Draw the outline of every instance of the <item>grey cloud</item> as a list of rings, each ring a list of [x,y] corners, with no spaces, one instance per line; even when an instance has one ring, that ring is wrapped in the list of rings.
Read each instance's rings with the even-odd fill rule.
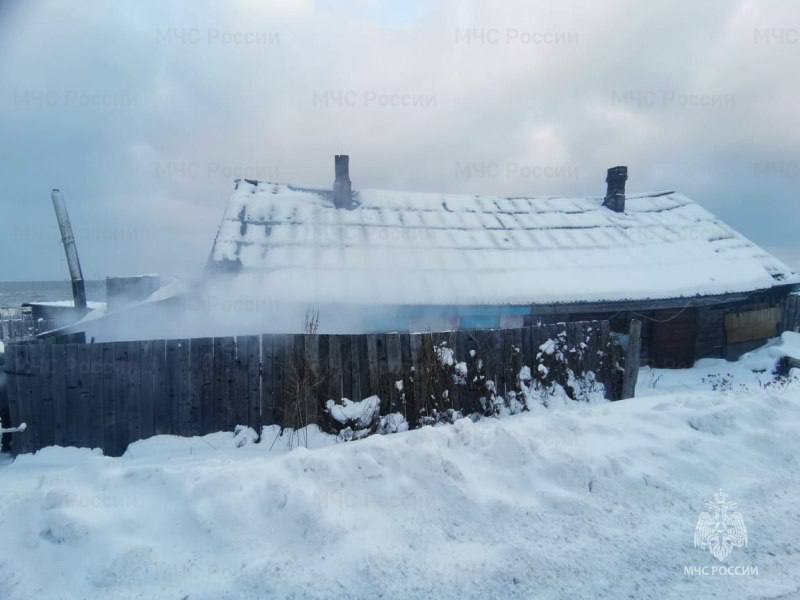
[[[800,24],[792,2],[655,2],[445,2],[437,4],[375,3],[251,2],[7,3],[0,14],[0,128],[5,134],[0,172],[3,183],[0,227],[1,279],[63,278],[66,274],[49,201],[49,188],[62,187],[70,207],[85,268],[89,277],[142,272],[191,275],[203,266],[234,178],[243,176],[316,185],[330,185],[334,152],[349,152],[354,186],[503,194],[602,194],[605,167],[628,163],[631,190],[677,188],[700,201],[751,238],[792,262],[800,255],[794,230],[800,214],[794,192],[800,181],[800,162],[794,154],[799,114],[795,107],[800,43],[792,33]]]

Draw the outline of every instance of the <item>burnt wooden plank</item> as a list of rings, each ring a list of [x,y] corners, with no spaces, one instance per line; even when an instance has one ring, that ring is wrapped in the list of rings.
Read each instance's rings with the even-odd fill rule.
[[[405,333],[399,334],[400,342],[402,388],[399,392],[399,402],[401,407],[400,411],[409,423],[409,427],[413,428],[417,425],[412,422],[412,412],[409,411],[410,402],[413,401],[413,386],[411,382],[413,362],[411,357],[410,340],[410,334]]]
[[[522,329],[521,349],[522,357],[522,363],[530,367],[533,365],[533,360],[535,357],[533,350],[531,327],[527,326]]]
[[[448,375],[453,369],[449,363],[451,358],[449,343],[449,333],[443,332],[434,332],[430,334],[432,358],[429,364],[430,373],[429,378],[432,407],[438,411],[444,411],[451,407],[450,388],[451,379]]]
[[[212,343],[213,350],[212,357],[212,405],[207,418],[209,425],[209,432],[215,432],[223,429],[222,421],[223,411],[221,396],[224,385],[224,362],[222,346],[222,338],[213,338]]]
[[[422,353],[422,371],[423,375],[420,390],[420,396],[422,399],[426,416],[432,416],[437,400],[435,383],[434,379],[435,371],[438,362],[431,333],[420,333],[420,337]]]
[[[514,338],[511,330],[507,329],[500,332],[502,340],[502,367],[503,375],[502,380],[503,388],[498,390],[498,394],[507,399],[510,392],[514,390],[514,383],[516,379],[514,371]]]
[[[286,352],[286,335],[273,335],[273,414],[274,422],[282,427],[284,426],[284,400],[286,396],[285,384],[286,368],[285,363],[287,359]]]
[[[597,326],[597,321],[588,321],[582,323],[582,332],[581,344],[583,344],[583,352],[584,356],[583,361],[584,368],[588,371],[596,372],[596,363],[597,356],[596,352]]]
[[[507,377],[507,386],[517,392],[520,390],[519,378],[520,372],[524,364],[522,350],[522,328],[515,328],[510,330],[511,344],[511,353],[509,359],[509,371]]]
[[[285,335],[282,340],[283,347],[281,364],[282,406],[282,413],[285,425],[294,428],[302,427],[307,423],[306,402],[306,391],[312,383],[306,371],[305,358],[305,345],[304,336],[299,334]]]
[[[359,378],[359,400],[370,396],[377,393],[377,390],[371,389],[370,365],[369,363],[370,359],[367,335],[357,335],[357,343],[359,362],[359,368],[358,372]]]
[[[128,347],[128,342],[114,342],[112,346],[114,358],[113,392],[115,419],[114,437],[110,452],[117,457],[123,453],[128,441],[128,409],[130,388],[128,374],[129,370]]]
[[[26,423],[29,428],[25,433],[20,445],[24,452],[31,452],[39,449],[40,437],[40,423],[37,409],[36,396],[36,363],[38,359],[37,344],[26,342],[20,345],[21,351],[17,360],[17,374],[16,389],[18,396],[19,417],[21,421]]]
[[[273,398],[274,402],[273,407],[273,411],[275,423],[283,427],[285,426],[284,418],[286,409],[285,402],[287,395],[287,388],[290,384],[286,378],[288,367],[287,363],[291,362],[291,356],[287,356],[287,335],[275,335],[273,342],[274,346],[273,365],[274,372],[273,377]]]
[[[531,354],[532,366],[537,363],[537,358],[541,350],[540,348],[547,334],[545,327],[542,324],[531,327],[531,338],[530,342],[531,346]]]
[[[421,334],[409,334],[408,339],[409,344],[410,376],[410,389],[406,389],[407,417],[410,428],[415,428],[419,426],[420,418],[420,411],[424,409],[424,400],[426,387],[424,381],[425,377],[424,358],[424,353]]]
[[[374,343],[374,349],[375,361],[374,366],[371,370],[371,378],[375,376],[375,380],[371,385],[377,388],[377,394],[381,401],[381,414],[386,414],[393,412],[392,407],[395,394],[395,388],[394,384],[395,378],[389,370],[388,364],[389,360],[386,334],[375,334],[372,342],[368,341],[368,348]],[[372,351],[370,348],[370,357],[372,362]]]
[[[158,433],[178,434],[180,427],[179,419],[180,389],[180,342],[176,339],[170,339],[165,342],[166,361],[165,371],[166,395],[162,415],[161,426],[164,430]]]
[[[40,350],[43,349],[42,345],[33,343],[23,343],[22,361],[20,370],[22,375],[21,381],[22,389],[21,396],[24,409],[24,421],[31,426],[31,433],[25,439],[26,452],[31,452],[39,449],[41,440],[39,415],[38,404],[36,396],[36,364]]]
[[[233,428],[234,424],[233,399],[235,395],[235,386],[236,382],[235,373],[235,364],[236,358],[235,341],[233,337],[214,338],[214,401],[216,406],[215,431],[227,431]]]
[[[298,387],[297,368],[295,362],[295,335],[281,335],[281,350],[279,360],[280,403],[278,408],[279,422],[282,426],[294,428],[297,424],[297,405]]]
[[[584,323],[585,364],[586,369],[596,373],[597,370],[598,356],[597,352],[598,348],[599,332],[599,322],[595,320]]]
[[[319,412],[318,391],[323,382],[323,378],[320,360],[320,344],[319,335],[315,334],[308,334],[303,337],[303,363],[302,370],[304,378],[303,394],[304,398],[306,419],[307,423],[319,423]]]
[[[468,383],[469,363],[469,345],[468,340],[469,334],[464,331],[455,331],[453,338],[453,347],[456,364],[454,384],[452,388],[452,404],[454,409],[466,414],[470,412],[467,408],[466,400],[469,395],[468,391],[469,387]]]
[[[82,413],[82,405],[79,357],[79,344],[71,343],[65,344],[66,352],[66,400],[67,408],[65,432],[65,441],[67,446],[77,446],[79,441]]]
[[[366,348],[366,369],[367,373],[366,396],[376,395],[381,396],[380,371],[378,355],[379,347],[379,336],[375,334],[361,336],[364,340]]]
[[[103,392],[103,355],[102,346],[98,344],[89,344],[89,351],[90,375],[89,377],[88,418],[89,436],[88,441],[91,448],[103,448]]]
[[[91,362],[89,345],[85,344],[76,344],[77,370],[77,377],[78,403],[76,421],[76,445],[80,447],[91,447],[93,436],[90,425],[91,391]]]
[[[28,354],[28,358],[26,390],[26,402],[29,404],[27,409],[29,422],[33,424],[32,431],[32,435],[28,438],[31,445],[31,450],[37,450],[43,447],[42,440],[41,402],[39,366],[42,360],[42,356],[47,349],[43,343],[37,343],[26,343],[26,347]]]
[[[265,334],[261,336],[261,349],[262,355],[261,362],[261,397],[262,425],[271,425],[276,423],[275,408],[275,372],[274,367],[275,353],[273,345],[274,343],[274,336]]]
[[[140,395],[139,403],[140,435],[141,439],[146,439],[154,435],[155,429],[155,411],[156,403],[160,400],[156,397],[155,380],[155,374],[157,370],[157,342],[149,340],[140,342]]]
[[[6,389],[9,417],[10,421],[9,426],[14,427],[20,425],[19,416],[19,402],[16,389],[17,385],[16,377],[17,379],[16,368],[17,356],[19,351],[16,344],[10,344],[5,348],[4,361],[4,369],[6,376]],[[8,445],[12,452],[16,453],[16,449],[14,440],[14,436],[9,436]]]
[[[331,386],[330,382],[329,353],[329,342],[330,336],[326,335],[318,335],[317,346],[318,359],[317,357],[318,383],[315,392],[317,407],[317,413],[318,423],[322,422],[324,409],[326,401],[330,398],[329,391]]]
[[[141,405],[141,355],[142,353],[141,342],[128,342],[128,356],[126,372],[128,384],[128,395],[126,415],[127,427],[127,445],[142,438]]]
[[[15,355],[12,359],[14,370],[13,384],[14,382],[13,398],[14,410],[16,414],[17,425],[24,423],[30,428],[24,432],[12,436],[12,447],[15,453],[27,453],[36,450],[36,437],[35,429],[40,424],[32,422],[31,405],[30,399],[32,382],[31,369],[30,343],[18,343],[11,346],[15,351]]]
[[[567,334],[568,361],[567,363],[574,371],[579,362],[579,356],[580,352],[579,345],[579,322],[568,322],[566,330]]]
[[[192,435],[193,429],[192,425],[193,421],[192,392],[191,367],[191,339],[180,339],[178,342],[178,398],[176,418],[176,432],[180,435],[187,436]]]
[[[491,373],[490,378],[495,382],[495,390],[498,395],[504,395],[506,390],[506,375],[505,366],[507,359],[504,349],[504,338],[502,330],[491,330],[490,335],[491,343],[489,351],[489,356],[486,357],[491,365]]]
[[[366,351],[364,336],[356,335],[350,335],[351,360],[352,368],[351,372],[352,384],[352,394],[351,399],[355,401],[361,400],[365,397],[364,381],[366,373],[366,364],[367,360]]]
[[[248,423],[252,426],[260,437],[262,432],[263,422],[261,400],[261,377],[262,361],[261,340],[261,336],[252,336],[252,347],[248,359]]]
[[[308,398],[309,390],[314,386],[305,361],[305,342],[306,336],[299,334],[291,335],[292,348],[288,355],[291,357],[289,376],[292,383],[290,393],[288,397],[292,406],[293,424],[294,428],[301,428],[309,423],[308,406]]]
[[[37,449],[53,445],[54,441],[54,418],[50,386],[51,368],[51,359],[50,344],[37,343],[31,357],[31,367],[33,378],[32,401],[33,399],[32,417],[36,422],[34,444]]]
[[[211,417],[213,413],[213,342],[210,337],[192,339],[190,343],[190,409],[189,426],[191,435],[201,435],[211,432]]]
[[[116,402],[114,394],[114,363],[114,346],[110,343],[101,343],[102,361],[103,412],[103,430],[102,434],[103,440],[102,448],[105,455],[112,455],[115,441],[116,423]],[[58,436],[59,426],[59,408],[60,401],[54,398],[54,404],[56,408],[56,433]],[[63,345],[56,345],[53,350],[54,354],[53,358],[55,366],[56,361],[57,347],[63,348]]]
[[[352,357],[353,352],[351,336],[342,335],[344,336],[338,336],[341,356],[342,389],[341,393],[343,398],[354,399],[353,380],[354,363]]]
[[[237,340],[237,395],[239,396],[237,406],[237,419],[240,423],[251,427],[260,435],[261,427],[261,416],[259,378],[260,360],[260,338],[256,336],[239,336]]]
[[[396,333],[391,333],[385,335],[386,359],[386,371],[389,385],[388,398],[388,412],[403,412],[403,408],[401,400],[403,381],[404,377],[400,335]]]
[[[610,324],[608,320],[602,320],[600,324],[599,338],[598,343],[601,353],[598,366],[599,378],[605,387],[606,391],[606,396],[609,400],[613,398],[612,376],[613,362],[611,354],[611,337]]]
[[[154,374],[153,383],[155,404],[154,405],[154,434],[157,435],[170,433],[172,430],[172,408],[169,395],[169,377],[167,365],[167,340],[157,340],[153,342],[153,358]]]
[[[339,402],[344,395],[343,372],[343,362],[341,336],[333,335],[327,335],[328,354],[328,363],[327,386],[328,391],[327,395],[329,399]]]

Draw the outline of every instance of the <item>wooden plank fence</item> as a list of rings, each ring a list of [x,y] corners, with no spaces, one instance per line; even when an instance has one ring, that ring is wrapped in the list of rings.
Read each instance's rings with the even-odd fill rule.
[[[34,334],[34,322],[31,313],[21,313],[14,316],[6,317],[0,317],[0,341],[6,343],[22,339],[31,338]]]
[[[28,432],[12,435],[11,448],[14,453],[29,452],[51,444],[99,447],[108,455],[121,455],[129,443],[155,434],[200,435],[245,424],[259,431],[264,424],[295,427],[322,422],[325,401],[345,397],[358,400],[374,394],[381,398],[381,414],[401,412],[413,428],[435,413],[451,409],[467,413],[480,408],[480,398],[486,395],[486,381],[492,380],[497,394],[504,397],[520,388],[519,375],[523,365],[534,369],[540,345],[560,334],[568,341],[567,363],[576,372],[592,370],[614,400],[621,396],[620,351],[612,352],[608,321],[586,321],[501,330],[411,334],[395,333],[368,335],[271,335],[86,344],[33,342],[8,344],[5,365],[11,426],[27,422]],[[467,364],[471,378],[458,378],[455,368],[458,361]]]

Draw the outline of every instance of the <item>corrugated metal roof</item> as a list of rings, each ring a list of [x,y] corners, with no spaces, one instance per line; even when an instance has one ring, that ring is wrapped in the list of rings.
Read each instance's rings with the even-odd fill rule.
[[[670,298],[740,292],[800,281],[791,269],[679,192],[628,195],[625,214],[602,207],[602,198],[515,198],[372,190],[361,190],[354,195],[356,209],[335,209],[329,192],[266,182],[239,181],[228,205],[211,254],[211,266],[226,267],[261,287],[266,298],[285,301],[405,304],[516,304]]]

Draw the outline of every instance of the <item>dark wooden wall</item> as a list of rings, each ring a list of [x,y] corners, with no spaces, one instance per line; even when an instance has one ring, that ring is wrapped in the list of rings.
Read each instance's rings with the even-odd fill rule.
[[[654,311],[651,318],[651,330],[649,364],[656,368],[690,368],[694,363],[696,356],[696,342],[699,330],[697,310],[692,308],[685,309]]]
[[[413,428],[423,416],[450,408],[467,412],[476,405],[476,394],[486,393],[473,385],[455,383],[451,370],[441,368],[436,348],[452,348],[455,360],[482,364],[487,378],[494,380],[499,396],[519,388],[518,373],[523,365],[534,367],[539,345],[565,331],[570,348],[584,347],[585,352],[568,355],[568,364],[575,372],[594,371],[601,382],[610,381],[610,338],[608,322],[575,322],[502,330],[415,334],[343,335],[270,335],[85,344],[35,342],[11,344],[5,350],[10,425],[29,424],[27,432],[11,436],[13,453],[29,452],[50,445],[100,447],[109,455],[121,455],[129,443],[157,434],[199,435],[247,424],[257,430],[272,423],[290,428],[320,421],[325,400],[346,398],[358,400],[375,394],[381,398],[381,413],[402,412]]]
[[[787,330],[800,331],[800,295],[791,293],[789,287],[785,287],[715,298],[701,298],[686,300],[672,300],[670,307],[653,307],[644,302],[598,303],[588,311],[580,305],[536,308],[533,315],[527,318],[527,322],[584,319],[609,320],[613,332],[626,333],[632,318],[642,320],[641,337],[641,361],[643,365],[664,368],[690,368],[694,361],[703,358],[723,358],[734,360],[744,353],[762,345],[771,337]],[[745,341],[738,341],[738,335],[728,336],[732,315],[745,315],[750,312],[770,310],[775,309],[779,315],[772,328],[763,328],[763,336],[755,335]]]

